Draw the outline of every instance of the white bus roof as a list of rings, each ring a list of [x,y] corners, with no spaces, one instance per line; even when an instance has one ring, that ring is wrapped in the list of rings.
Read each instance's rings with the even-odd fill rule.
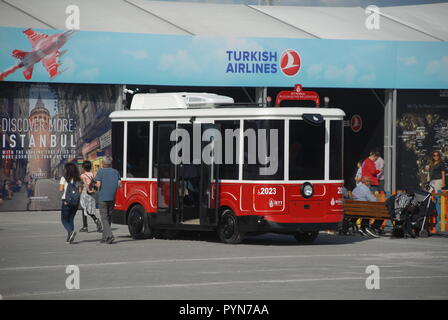
[[[119,121],[130,120],[134,121],[143,120],[169,120],[173,121],[178,120],[188,120],[195,117],[198,122],[202,119],[212,119],[216,120],[231,119],[258,118],[299,118],[304,114],[320,114],[326,119],[342,120],[345,114],[341,109],[333,108],[313,108],[291,107],[271,107],[267,108],[259,107],[246,107],[222,107],[212,108],[190,109],[169,109],[159,110],[155,109],[145,110],[131,110],[115,111],[110,114],[111,121]]]

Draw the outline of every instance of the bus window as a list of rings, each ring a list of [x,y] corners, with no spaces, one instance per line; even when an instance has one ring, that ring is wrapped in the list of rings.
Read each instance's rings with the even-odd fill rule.
[[[330,123],[330,180],[343,180],[343,124],[341,120],[331,120]]]
[[[223,138],[222,153],[221,157],[222,163],[220,166],[220,179],[234,180],[238,180],[239,168],[239,138],[240,120],[228,120],[226,121],[216,121],[215,123],[220,126],[221,134]]]
[[[244,123],[244,149],[243,180],[284,180],[284,120],[246,120]]]
[[[124,143],[124,122],[112,122],[112,158],[113,160],[112,167],[118,171],[121,177],[123,176],[123,165]]]
[[[325,125],[316,126],[309,124],[302,120],[290,120],[289,141],[289,180],[324,180],[325,150]]]
[[[149,122],[128,122],[127,139],[127,178],[148,178],[149,176]]]

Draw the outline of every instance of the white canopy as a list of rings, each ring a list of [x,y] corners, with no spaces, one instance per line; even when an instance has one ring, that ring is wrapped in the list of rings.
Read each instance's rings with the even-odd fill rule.
[[[380,8],[381,17],[379,30],[370,30],[364,25],[368,15],[363,7],[330,7],[264,6],[217,4],[182,2],[169,2],[142,0],[1,0],[0,5],[0,26],[64,29],[67,17],[66,8],[72,4],[80,8],[80,30],[140,33],[246,37],[307,38],[379,40],[434,41],[448,41],[448,3],[442,3]]]

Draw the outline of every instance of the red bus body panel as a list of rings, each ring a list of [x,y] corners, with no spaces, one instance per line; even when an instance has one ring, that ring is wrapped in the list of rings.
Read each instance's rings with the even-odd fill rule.
[[[340,182],[313,183],[314,194],[311,198],[307,199],[302,196],[300,191],[301,183],[261,183],[253,182],[249,183],[229,182],[221,182],[219,199],[220,207],[228,207],[238,216],[263,216],[265,220],[277,223],[337,223],[343,220],[342,196],[341,189],[344,183]],[[115,210],[128,211],[131,206],[138,203],[143,206],[146,212],[151,213],[157,212],[158,196],[165,204],[169,203],[169,182],[162,182],[162,192],[158,195],[157,181],[129,181],[123,180],[122,185],[116,195]]]

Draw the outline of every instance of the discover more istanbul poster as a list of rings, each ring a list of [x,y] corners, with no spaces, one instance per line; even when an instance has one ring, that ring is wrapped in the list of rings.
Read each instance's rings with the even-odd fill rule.
[[[0,87],[0,112],[1,116],[0,129],[0,211],[35,210],[56,210],[60,208],[61,195],[58,191],[59,180],[62,175],[65,163],[70,162],[80,163],[87,159],[93,161],[95,171],[102,166],[103,157],[111,154],[110,122],[109,115],[116,107],[119,97],[117,87],[110,85],[78,85],[3,83]]]

